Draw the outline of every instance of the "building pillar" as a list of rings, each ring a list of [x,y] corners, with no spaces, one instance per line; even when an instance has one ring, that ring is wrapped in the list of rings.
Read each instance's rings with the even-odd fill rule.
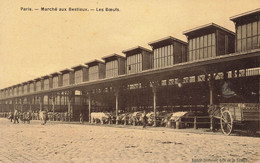
[[[32,105],[31,107],[32,103],[30,100],[29,105],[29,109],[31,113],[32,111]]]
[[[0,101],[1,112],[3,113],[3,101]]]
[[[214,76],[211,72],[209,80],[209,88],[210,100],[209,98],[210,102],[210,106],[214,105],[215,104],[214,95]],[[214,128],[213,127],[213,118],[211,115],[210,120],[210,130],[212,130],[212,132]]]
[[[7,103],[7,107],[6,105],[8,111],[10,112],[11,111],[10,108],[10,101],[8,99]]]
[[[68,114],[69,118],[68,116],[69,120],[70,123],[72,116],[72,99],[73,97],[72,92],[69,91],[65,93],[67,94],[64,96],[66,96],[66,100],[68,103]]]
[[[53,115],[53,122],[55,119],[55,97],[53,95],[52,99],[52,103]]]
[[[209,83],[210,98],[210,105],[214,105],[215,102],[214,97],[214,78],[213,74],[210,74]]]
[[[40,111],[42,111],[42,97],[38,97],[39,99]]]
[[[89,123],[91,123],[91,95],[89,91],[88,94],[88,103],[89,117]]]
[[[23,111],[23,99],[20,99],[21,110],[21,114]]]
[[[16,107],[17,99],[14,100],[12,106],[13,104],[13,110],[18,109]]]
[[[68,113],[69,123],[71,119],[71,110],[70,112],[71,108],[71,100],[69,98],[68,103]]]
[[[59,92],[59,109],[61,112],[62,108],[61,104],[62,102],[61,103],[62,99],[62,92]]]
[[[119,102],[118,97],[119,99],[119,88],[117,87],[115,87],[115,91],[116,105],[115,103],[116,107],[116,125],[118,125],[118,114]]]
[[[154,125],[152,126],[156,127],[157,125],[156,119],[157,119],[156,113],[157,111],[157,103],[156,105],[157,97],[157,92],[159,84],[159,82],[157,81],[153,81],[152,84],[153,99],[154,114]]]

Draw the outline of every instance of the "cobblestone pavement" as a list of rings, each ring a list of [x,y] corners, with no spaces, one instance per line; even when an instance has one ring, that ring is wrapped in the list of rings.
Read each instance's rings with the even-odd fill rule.
[[[144,129],[137,127],[135,129],[89,125],[49,123],[41,126],[39,121],[32,121],[31,124],[12,124],[6,119],[0,118],[0,162],[7,163],[35,162],[39,163],[44,162],[58,163],[69,162],[159,162],[177,162],[175,163],[188,162],[260,162],[260,138],[254,137],[230,136],[226,136],[219,134],[204,134],[198,133],[176,132],[170,129],[160,130],[150,128]]]

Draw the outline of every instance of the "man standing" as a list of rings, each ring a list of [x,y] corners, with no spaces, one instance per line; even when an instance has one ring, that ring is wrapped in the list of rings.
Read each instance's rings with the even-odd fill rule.
[[[143,124],[143,128],[145,128],[147,124],[147,120],[146,111],[144,109],[144,112],[142,116]]]
[[[19,115],[17,114],[19,114],[17,109],[15,109],[14,114],[14,125],[16,122],[19,123],[18,117]]]
[[[80,113],[80,123],[84,124],[83,123],[83,115],[84,114]]]

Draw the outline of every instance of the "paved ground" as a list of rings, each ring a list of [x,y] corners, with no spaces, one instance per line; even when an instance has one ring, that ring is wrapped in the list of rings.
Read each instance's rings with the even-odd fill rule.
[[[173,129],[153,128],[142,129],[141,127],[129,127],[125,128],[74,124],[47,123],[46,125],[40,125],[40,121],[32,121],[31,124],[12,124],[6,119],[0,118],[0,162],[35,162],[39,163],[44,162],[97,162],[97,163],[104,162],[178,162],[176,163],[187,162],[260,162],[260,138],[256,137],[230,136],[225,136],[221,134],[205,134],[198,131],[197,133],[183,132],[177,132]]]

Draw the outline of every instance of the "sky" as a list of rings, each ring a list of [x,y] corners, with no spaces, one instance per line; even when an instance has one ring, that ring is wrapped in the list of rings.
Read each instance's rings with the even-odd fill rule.
[[[235,32],[234,23],[228,19],[232,16],[255,9],[260,7],[260,0],[150,0],[105,0],[101,1],[91,0],[16,0],[9,1],[5,0],[0,0],[0,89],[8,87],[35,79],[39,77],[63,70],[96,59],[100,60],[104,56],[116,53],[120,55],[124,55],[122,51],[133,47],[140,46],[151,49],[148,43],[168,36],[172,36],[187,42],[187,38],[183,35],[183,31],[206,24],[213,22]],[[94,11],[41,11],[41,7],[50,8],[83,8],[94,9]],[[104,9],[107,8],[118,8],[120,12],[115,12],[95,11],[98,9]],[[32,8],[34,11],[24,11],[20,8]]]

